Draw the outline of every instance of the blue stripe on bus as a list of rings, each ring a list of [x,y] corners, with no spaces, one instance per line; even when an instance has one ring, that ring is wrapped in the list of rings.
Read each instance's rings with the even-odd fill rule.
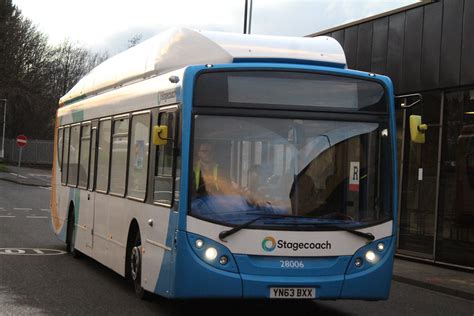
[[[158,279],[155,288],[154,293],[167,297],[173,296],[172,290],[172,286],[174,273],[174,264],[175,260],[173,258],[175,254],[173,242],[177,226],[178,220],[178,215],[175,211],[170,211],[167,236],[166,241],[166,246],[172,249],[171,251],[165,250],[163,259]]]
[[[178,229],[182,231],[186,231],[186,219],[188,207],[188,192],[190,172],[189,167],[190,161],[192,117],[192,104],[194,84],[194,79],[197,72],[207,68],[203,66],[192,66],[187,68],[183,76],[182,95],[182,126],[187,128],[181,128],[182,135],[181,156],[181,167],[180,190],[179,220]]]
[[[292,64],[308,66],[308,65],[317,66],[322,66],[334,68],[339,68],[344,69],[347,65],[344,63],[327,62],[310,60],[299,59],[283,58],[234,58],[233,62],[236,63],[267,63],[265,64],[271,63],[276,64],[274,63],[283,64]]]

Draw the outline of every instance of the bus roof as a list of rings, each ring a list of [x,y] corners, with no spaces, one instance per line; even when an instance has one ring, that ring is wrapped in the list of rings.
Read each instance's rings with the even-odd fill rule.
[[[60,101],[60,105],[66,105],[78,100],[127,84],[182,68],[189,65],[261,61],[281,61],[293,63],[330,65],[334,67],[346,68],[346,61],[343,49],[335,39],[323,36],[311,38],[253,35],[230,33],[199,31],[183,28],[172,28],[157,35],[107,60],[95,68],[75,85]]]

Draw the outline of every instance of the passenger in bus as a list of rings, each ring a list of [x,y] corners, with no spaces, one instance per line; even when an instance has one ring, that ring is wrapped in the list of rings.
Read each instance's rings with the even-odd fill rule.
[[[268,190],[267,181],[269,177],[266,175],[266,171],[262,165],[253,165],[248,169],[247,176],[247,181],[248,185],[240,191],[252,204],[259,205],[263,201],[268,198]]]

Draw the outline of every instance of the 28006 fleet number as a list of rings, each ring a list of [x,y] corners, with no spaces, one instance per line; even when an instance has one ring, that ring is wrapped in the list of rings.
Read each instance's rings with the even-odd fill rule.
[[[284,268],[289,269],[287,268],[294,269],[300,269],[304,268],[304,264],[302,260],[280,260],[281,268]]]

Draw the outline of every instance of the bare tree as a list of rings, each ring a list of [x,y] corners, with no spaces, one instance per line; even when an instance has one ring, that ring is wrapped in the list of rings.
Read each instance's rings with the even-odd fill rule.
[[[134,47],[135,46],[141,42],[143,37],[142,34],[137,34],[128,40],[128,48]]]
[[[54,118],[58,105],[59,98],[75,85],[82,77],[98,64],[107,58],[107,54],[92,53],[83,48],[79,44],[66,41],[56,47],[49,46],[45,35],[38,31],[37,27],[28,19],[22,16],[21,11],[13,5],[11,0],[0,0],[0,98],[5,98],[9,100],[10,107],[8,108],[6,137],[13,137],[21,133],[28,135],[30,138],[49,139],[53,137]]]

